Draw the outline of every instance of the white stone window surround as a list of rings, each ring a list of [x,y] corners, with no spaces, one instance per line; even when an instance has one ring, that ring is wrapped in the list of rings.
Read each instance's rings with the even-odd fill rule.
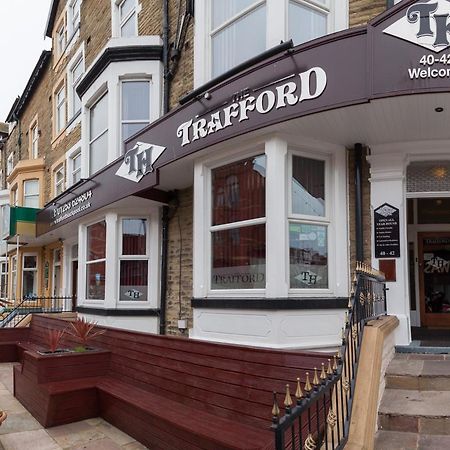
[[[160,263],[159,258],[161,246],[160,241],[160,211],[158,207],[149,204],[146,208],[146,214],[137,216],[135,208],[121,208],[107,211],[94,215],[87,221],[80,224],[78,230],[78,243],[86,242],[87,234],[87,227],[105,219],[107,230],[106,241],[105,294],[105,300],[96,300],[86,299],[86,245],[79,245],[78,268],[77,305],[88,307],[97,307],[109,309],[144,309],[159,308],[160,278]],[[120,281],[119,270],[119,258],[121,235],[120,223],[122,218],[146,218],[149,225],[147,238],[149,249],[149,264],[150,270],[148,282],[149,289],[148,294],[148,301],[119,301],[119,285]]]
[[[67,177],[66,183],[67,187],[73,186],[73,182],[74,170],[75,170],[73,162],[76,156],[80,155],[80,161],[81,165],[79,169],[80,176],[80,180],[82,178],[83,170],[83,159],[81,156],[81,140],[80,140],[66,152],[66,159]]]
[[[90,87],[82,97],[82,115],[81,119],[82,133],[82,178],[87,177],[89,172],[89,109],[107,90],[108,94],[108,126],[107,165],[123,154],[123,145],[120,139],[121,135],[120,124],[121,119],[120,90],[120,80],[139,78],[151,80],[150,93],[150,123],[160,117],[162,101],[162,89],[163,81],[161,61],[125,61],[111,63]],[[123,39],[117,40],[123,43]],[[153,45],[155,40],[151,39]]]
[[[121,25],[127,20],[121,22],[120,13],[120,7],[124,0],[111,0],[111,19],[112,33],[112,37],[115,38],[121,37]],[[139,15],[142,9],[142,4],[137,0],[133,0],[135,4],[133,11],[136,15],[136,31],[135,36],[138,36],[139,20]],[[124,37],[122,39],[131,39],[134,37]],[[129,17],[127,14],[126,20]]]
[[[348,240],[341,237],[348,236],[347,217],[346,155],[344,148],[327,143],[305,142],[301,147],[288,144],[291,139],[272,136],[263,141],[259,140],[244,144],[233,141],[210,149],[210,154],[223,156],[207,156],[197,159],[194,170],[194,189],[196,200],[194,207],[193,296],[197,298],[251,298],[346,297],[349,291],[348,258]],[[211,169],[261,153],[261,149],[265,149],[267,169],[266,176],[266,255],[271,255],[266,258],[266,289],[226,290],[210,290],[211,268],[211,247],[210,226],[211,196],[210,192],[211,180]],[[298,154],[311,157],[327,159],[329,163],[327,174],[327,200],[330,219],[328,234],[329,289],[289,289],[289,243],[288,224],[290,180],[288,176],[290,154]],[[300,141],[293,138],[291,142]]]
[[[195,0],[195,8],[196,14],[194,40],[194,88],[197,88],[211,79],[211,7],[211,0]],[[265,0],[266,6],[266,50],[288,39],[288,12],[289,0]],[[348,27],[348,0],[325,0],[325,3],[317,0],[295,0],[296,3],[304,5],[320,11],[325,11],[329,6],[329,15],[327,23],[328,33],[344,30]],[[263,4],[263,0],[255,0],[255,2],[237,15],[241,16]]]
[[[83,75],[74,80],[74,70],[81,64],[82,73],[84,74],[85,70],[85,46],[84,42],[82,43],[67,65],[66,75],[67,83],[67,107],[69,124],[66,133],[68,134],[81,120],[81,99],[80,101],[79,108],[75,109],[76,102],[75,97],[76,93],[75,91],[76,87],[82,79]]]

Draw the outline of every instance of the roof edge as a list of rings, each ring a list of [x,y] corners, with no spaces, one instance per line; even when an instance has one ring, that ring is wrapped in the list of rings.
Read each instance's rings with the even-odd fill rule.
[[[45,29],[45,32],[44,36],[52,38],[52,32],[56,16],[57,8],[58,8],[59,0],[52,0],[52,1],[49,12]]]

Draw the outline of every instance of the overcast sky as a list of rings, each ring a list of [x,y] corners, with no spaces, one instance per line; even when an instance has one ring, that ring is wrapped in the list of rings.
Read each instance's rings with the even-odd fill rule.
[[[10,1],[0,0],[0,88],[0,121],[4,121],[16,97],[21,95],[42,51],[51,47],[51,40],[43,38],[51,0],[16,0]]]

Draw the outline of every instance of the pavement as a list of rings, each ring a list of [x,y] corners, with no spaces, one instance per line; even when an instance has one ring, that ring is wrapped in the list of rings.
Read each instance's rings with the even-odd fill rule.
[[[113,426],[101,418],[95,418],[60,426],[44,429],[12,394],[13,378],[12,371],[14,363],[0,363],[0,409],[5,410],[9,416],[0,427],[0,450],[59,450],[63,449],[72,450],[143,450],[148,449],[133,438]]]

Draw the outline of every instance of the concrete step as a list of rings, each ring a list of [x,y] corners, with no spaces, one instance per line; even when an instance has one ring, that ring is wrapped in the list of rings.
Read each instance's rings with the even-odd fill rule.
[[[426,391],[395,389],[386,389],[378,413],[378,429],[388,431],[402,431],[425,434],[436,435],[450,435],[450,391]]]
[[[386,372],[386,387],[390,389],[395,389],[429,391],[450,391],[450,359],[447,359],[447,355],[409,354],[397,354],[390,364]]]
[[[374,449],[377,450],[417,450],[450,449],[450,436],[442,435],[430,435],[407,432],[385,431],[378,431],[376,435]]]

